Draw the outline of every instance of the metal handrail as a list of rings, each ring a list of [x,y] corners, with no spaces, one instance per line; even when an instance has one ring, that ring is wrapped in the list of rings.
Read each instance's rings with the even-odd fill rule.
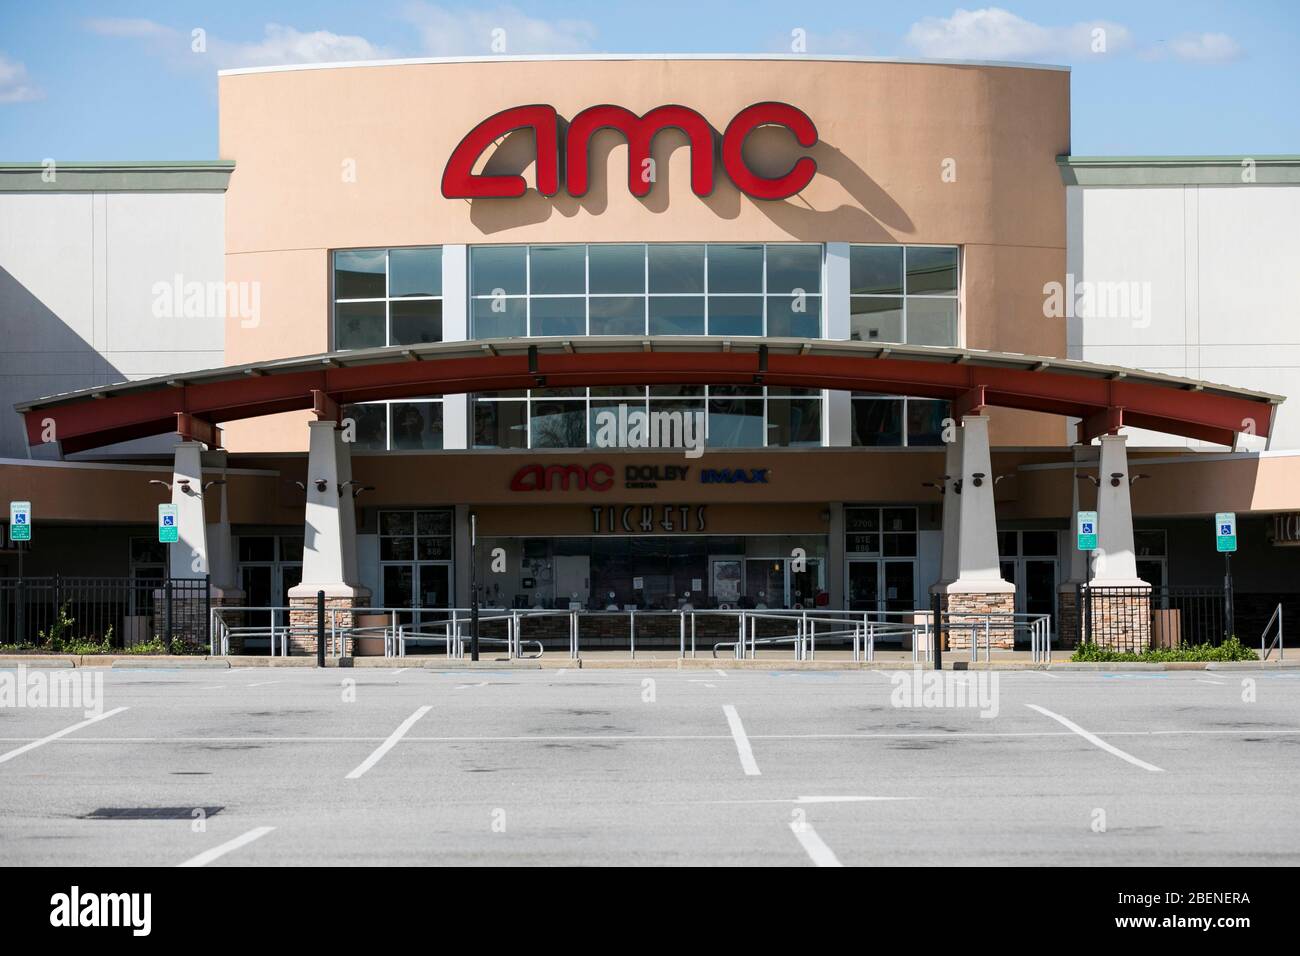
[[[1283,626],[1283,604],[1279,602],[1268,622],[1261,633],[1260,640],[1261,644],[1262,660],[1267,661],[1274,647],[1277,647],[1279,655],[1278,660],[1282,661],[1284,657]],[[1275,619],[1277,623],[1277,634],[1274,640],[1266,648],[1264,643],[1266,636]]]

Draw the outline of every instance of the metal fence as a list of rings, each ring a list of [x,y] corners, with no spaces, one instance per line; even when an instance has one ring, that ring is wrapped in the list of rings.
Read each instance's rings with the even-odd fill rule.
[[[548,651],[576,660],[588,651],[625,650],[631,658],[652,650],[669,651],[682,658],[697,657],[755,659],[762,655],[814,661],[820,653],[837,652],[856,662],[874,662],[878,645],[911,651],[912,662],[931,661],[932,624],[926,612],[883,613],[830,610],[722,610],[706,609],[606,611],[480,608],[478,618],[481,653],[512,658],[538,658]],[[435,655],[457,660],[466,657],[473,637],[471,609],[327,608],[319,625],[314,607],[279,608],[219,606],[211,609],[212,654],[269,653],[274,656],[315,654],[316,634],[323,634],[326,655],[333,658],[357,655],[395,657]],[[991,650],[1011,640],[1028,645],[1035,661],[1050,662],[1052,629],[1049,615],[999,614],[943,616],[945,633],[971,634],[970,659],[989,659]]]
[[[71,642],[96,644],[118,651],[159,638],[169,649],[174,638],[204,649],[209,645],[210,589],[207,578],[72,577],[58,575],[47,577],[0,578],[0,644],[59,651]]]
[[[1079,643],[1093,643],[1109,649],[1138,653],[1149,648],[1169,648],[1205,644],[1217,646],[1234,633],[1230,595],[1223,588],[1178,586],[1150,587],[1092,587],[1081,585],[1076,588],[1077,613],[1073,617],[1074,637]]]

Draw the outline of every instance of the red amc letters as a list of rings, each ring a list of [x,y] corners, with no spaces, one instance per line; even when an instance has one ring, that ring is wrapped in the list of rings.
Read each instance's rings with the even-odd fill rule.
[[[717,135],[705,118],[690,108],[674,105],[659,106],[640,117],[623,107],[602,104],[583,110],[563,129],[557,111],[550,105],[527,105],[504,110],[482,121],[461,141],[449,159],[442,178],[442,195],[447,198],[516,198],[524,195],[527,187],[523,176],[475,174],[472,168],[487,146],[514,130],[533,128],[537,144],[536,177],[538,192],[550,197],[560,192],[561,151],[568,194],[578,198],[586,194],[589,187],[589,145],[596,131],[607,128],[621,131],[629,143],[628,187],[633,196],[644,197],[652,185],[642,173],[655,136],[665,128],[680,129],[690,142],[692,192],[701,197],[712,194],[719,150],[715,148]],[[766,177],[750,169],[742,153],[748,134],[763,126],[785,126],[803,148],[810,148],[818,142],[817,128],[804,112],[786,103],[765,102],[746,107],[731,120],[721,138],[720,163],[731,181],[744,193],[754,199],[779,200],[795,195],[805,187],[817,172],[816,162],[809,156],[800,157],[788,172],[778,177]]]

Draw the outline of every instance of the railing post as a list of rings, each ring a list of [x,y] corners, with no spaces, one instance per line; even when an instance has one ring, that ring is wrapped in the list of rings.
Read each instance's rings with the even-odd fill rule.
[[[173,634],[173,580],[169,573],[166,579],[165,594],[165,628],[166,632],[165,643],[169,648],[171,643]],[[58,579],[56,575],[56,585],[55,589],[56,597],[55,607],[57,613],[60,606],[58,599],[59,594]]]
[[[318,590],[316,606],[316,646],[317,666],[323,668],[325,664],[325,648],[324,644],[325,626],[325,590]]]

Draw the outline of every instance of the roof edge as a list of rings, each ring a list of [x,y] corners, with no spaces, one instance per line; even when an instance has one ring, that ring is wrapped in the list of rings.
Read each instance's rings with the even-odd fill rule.
[[[234,160],[72,162],[47,160],[40,162],[0,162],[0,192],[76,192],[225,191],[235,166]]]
[[[1059,156],[1055,159],[1063,181],[1066,186],[1139,186],[1300,184],[1300,155],[1260,154],[1255,155],[1179,156]]]
[[[986,67],[1041,70],[1051,72],[1070,72],[1071,68],[1065,65],[1005,61],[800,54],[729,54],[725,53],[693,54],[584,53],[571,54],[493,55],[382,59],[363,61],[347,61],[233,68],[218,71],[218,76],[229,76],[296,71],[440,64],[464,64],[498,62],[628,61],[781,61],[870,63],[967,67]]]

